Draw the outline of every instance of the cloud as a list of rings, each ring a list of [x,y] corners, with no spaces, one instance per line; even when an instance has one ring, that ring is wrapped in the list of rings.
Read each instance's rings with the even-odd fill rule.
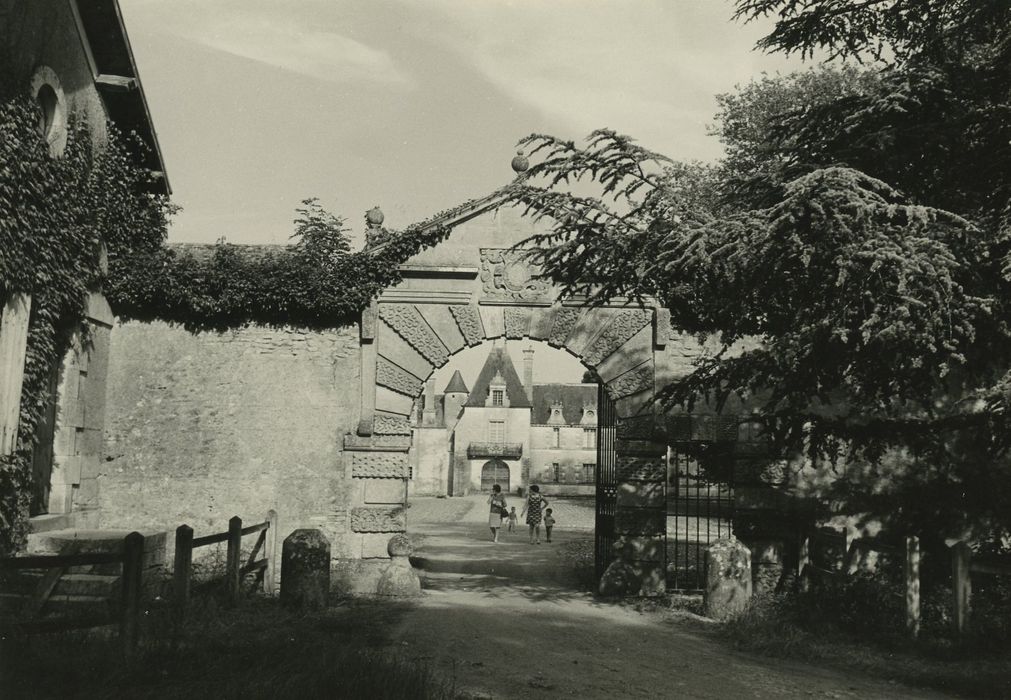
[[[722,152],[717,140],[705,136],[705,125],[711,121],[716,107],[713,96],[761,70],[797,67],[780,58],[753,53],[752,47],[765,28],[731,23],[732,3],[684,0],[676,3],[625,3],[590,0],[563,2],[497,2],[463,3],[458,0],[431,0],[427,6],[446,16],[438,41],[454,49],[502,90],[581,134],[603,125],[633,135],[649,146],[678,158],[711,159]]]
[[[146,0],[123,0],[128,14],[155,15],[162,30],[210,48],[290,71],[319,80],[339,84],[366,83],[414,88],[414,79],[397,64],[389,53],[336,30],[340,25],[339,16],[332,12],[317,12],[311,7],[275,3],[245,2],[237,4],[232,0],[174,2],[168,6]]]

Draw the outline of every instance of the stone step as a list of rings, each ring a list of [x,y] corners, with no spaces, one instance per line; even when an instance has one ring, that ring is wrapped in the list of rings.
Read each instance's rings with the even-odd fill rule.
[[[122,550],[123,540],[130,531],[122,530],[59,529],[55,530],[29,533],[26,554],[53,555],[72,553],[105,552],[116,552]],[[166,546],[168,534],[163,531],[141,531],[145,538],[145,547],[143,563],[145,569],[159,568],[165,565]],[[72,567],[74,573],[93,573],[111,575],[120,573],[120,564],[105,564],[85,567]]]
[[[58,530],[66,530],[73,529],[76,524],[75,514],[71,513],[64,513],[60,514],[46,514],[32,517],[29,521],[30,533],[40,533]]]

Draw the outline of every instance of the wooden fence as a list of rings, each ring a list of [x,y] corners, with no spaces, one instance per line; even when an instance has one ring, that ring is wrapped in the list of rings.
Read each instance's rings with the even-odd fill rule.
[[[953,623],[956,634],[962,636],[968,631],[970,620],[972,581],[972,574],[997,575],[1011,575],[1011,562],[1006,558],[989,558],[977,557],[966,542],[958,542],[951,547],[952,563]]]
[[[115,563],[122,565],[121,603],[118,612],[120,636],[125,650],[130,653],[135,647],[138,639],[144,546],[144,538],[139,532],[132,532],[124,538],[122,549],[116,552],[73,553],[58,555],[37,555],[0,559],[0,571],[9,572],[30,569],[45,569],[44,573],[27,603],[28,620],[19,624],[21,630],[28,633],[50,631],[75,627],[96,625],[95,619],[42,620],[37,619],[62,576],[70,567],[99,565]],[[96,622],[115,622],[114,618]]]
[[[861,555],[874,551],[891,554],[904,554],[904,564],[906,631],[913,638],[919,635],[921,621],[920,600],[920,563],[921,557],[919,537],[907,536],[902,547],[874,538],[849,538],[846,532],[838,532],[823,528],[801,538],[798,562],[798,579],[803,590],[808,589],[812,578],[850,576],[858,571]],[[826,545],[830,548],[835,548],[843,553],[841,566],[836,570],[817,566],[811,561],[811,546],[818,543]]]
[[[178,616],[184,616],[189,605],[191,593],[192,559],[194,549],[222,542],[227,542],[226,569],[224,575],[207,583],[220,581],[223,577],[229,604],[237,605],[241,594],[241,582],[244,576],[253,572],[257,573],[265,593],[269,595],[274,593],[274,566],[277,526],[277,513],[270,509],[264,522],[243,527],[241,518],[237,516],[230,519],[227,531],[194,538],[192,528],[187,525],[181,525],[176,529],[173,581],[174,602]],[[240,564],[241,545],[242,537],[256,532],[259,536],[245,564]],[[263,557],[256,559],[262,548]]]

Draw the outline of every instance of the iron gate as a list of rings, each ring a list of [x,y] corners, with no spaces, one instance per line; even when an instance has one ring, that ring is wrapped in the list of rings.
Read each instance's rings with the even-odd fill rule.
[[[692,455],[687,444],[674,445],[669,451],[668,470],[668,550],[667,583],[669,591],[689,593],[701,592],[705,583],[705,551],[708,543],[731,534],[734,509],[733,480],[733,460],[730,454],[713,448],[701,461]]]
[[[595,577],[599,581],[607,567],[614,558],[613,545],[615,541],[614,524],[617,495],[616,451],[615,447],[617,418],[615,404],[601,382],[598,386],[597,411],[598,418],[597,439],[597,455],[595,505]]]

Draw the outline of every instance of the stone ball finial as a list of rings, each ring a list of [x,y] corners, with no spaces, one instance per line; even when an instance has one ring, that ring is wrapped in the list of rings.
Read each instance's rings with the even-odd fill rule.
[[[413,547],[408,536],[401,533],[391,537],[388,543],[387,551],[391,557],[409,557],[413,552]]]
[[[517,151],[517,155],[511,160],[511,167],[517,174],[525,172],[529,167],[529,162],[522,149]]]
[[[381,226],[385,218],[383,213],[379,206],[375,206],[366,213],[366,218],[367,222],[370,226],[377,227]]]

